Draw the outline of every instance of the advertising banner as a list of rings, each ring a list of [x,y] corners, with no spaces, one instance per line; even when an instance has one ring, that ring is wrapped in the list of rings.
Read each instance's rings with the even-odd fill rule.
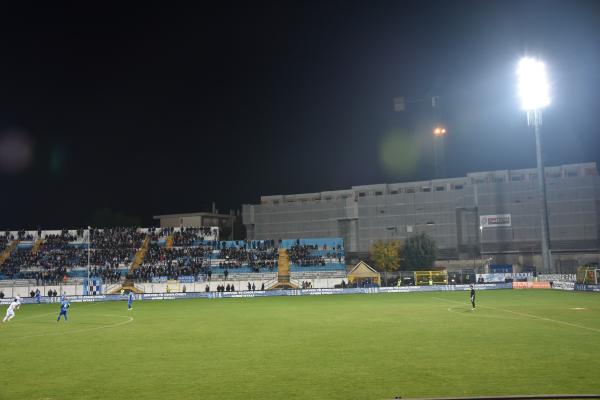
[[[587,291],[600,292],[600,285],[593,285],[579,284],[575,284],[575,290],[578,291]]]
[[[339,295],[344,294],[365,294],[388,293],[426,292],[447,291],[465,291],[470,290],[470,285],[434,285],[430,286],[417,286],[354,288],[343,289],[339,288],[282,290],[258,291],[216,292],[198,292],[152,293],[136,294],[135,298],[139,300],[167,300],[201,298],[239,298],[285,296]],[[67,300],[74,303],[81,302],[126,301],[128,296],[117,294],[108,295],[66,296]],[[485,284],[475,284],[476,290],[511,289],[513,285],[509,283],[489,283]],[[59,301],[60,297],[42,297],[42,303],[50,303]],[[34,298],[22,298],[21,303],[26,304],[32,304],[36,302]],[[0,299],[2,305],[10,304],[11,298]],[[548,286],[548,282],[539,282]],[[600,284],[596,288],[600,292]],[[577,289],[579,290],[593,290],[591,289]]]
[[[511,226],[511,214],[500,214],[496,215],[480,215],[480,227],[483,228],[506,227]]]
[[[571,291],[575,290],[575,283],[573,282],[557,281],[553,281],[551,285],[552,289],[563,290]]]
[[[505,273],[491,273],[487,274],[476,274],[477,281],[481,280],[482,278],[485,283],[504,283],[505,281]]]
[[[550,285],[549,282],[513,282],[512,285],[513,289],[550,289]]]

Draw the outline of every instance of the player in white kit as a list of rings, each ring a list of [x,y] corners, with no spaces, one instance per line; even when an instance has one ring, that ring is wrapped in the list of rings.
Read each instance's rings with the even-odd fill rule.
[[[20,297],[17,296],[10,304],[7,310],[6,315],[3,320],[2,322],[4,323],[9,321],[13,318],[15,314],[15,310],[20,308]]]

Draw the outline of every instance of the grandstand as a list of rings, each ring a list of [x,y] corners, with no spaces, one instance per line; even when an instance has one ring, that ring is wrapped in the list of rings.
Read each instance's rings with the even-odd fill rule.
[[[292,287],[305,286],[300,282],[310,281],[310,287],[332,287],[346,277],[345,258],[343,240],[339,238],[288,239],[284,240],[220,241],[218,228],[212,227],[181,228],[127,228],[30,231],[7,231],[0,238],[0,280],[38,286],[75,286],[68,291],[77,294],[85,279],[90,277],[105,284],[101,292],[116,292],[124,286],[142,291],[155,291],[182,290],[182,285],[189,284],[189,291],[213,290],[227,282],[233,290],[241,290],[249,283],[260,288],[274,287],[277,282],[281,252],[289,256],[289,276],[293,283]]]

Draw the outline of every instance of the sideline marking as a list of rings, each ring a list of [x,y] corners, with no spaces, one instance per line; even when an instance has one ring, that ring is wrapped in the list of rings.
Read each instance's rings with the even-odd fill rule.
[[[585,326],[576,324],[554,319],[539,316],[532,314],[523,313],[504,309],[497,308],[489,306],[478,306],[481,308],[489,308],[489,309],[501,311],[530,318],[535,319],[556,323],[588,330],[595,332],[600,333],[600,329],[592,328]],[[454,301],[452,300],[444,299],[437,297],[432,298],[442,301],[460,304],[465,304],[462,302]]]

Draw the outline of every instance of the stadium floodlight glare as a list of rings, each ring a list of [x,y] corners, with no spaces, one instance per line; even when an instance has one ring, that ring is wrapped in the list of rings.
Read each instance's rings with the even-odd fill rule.
[[[527,119],[528,125],[533,127],[536,143],[536,153],[538,177],[541,203],[541,230],[542,272],[547,274],[553,272],[550,245],[549,219],[548,214],[545,171],[542,154],[541,126],[542,124],[542,109],[550,104],[549,86],[545,66],[543,62],[535,58],[525,57],[520,60],[517,71],[518,79],[518,90],[521,101],[521,106],[527,113]]]
[[[545,66],[543,62],[537,59],[527,57],[520,60],[517,71],[519,82],[519,95],[521,99],[522,108],[527,111],[539,110],[549,105],[550,103],[549,88]]]
[[[442,136],[446,134],[446,129],[442,127],[436,127],[433,131],[434,135],[437,136]]]

